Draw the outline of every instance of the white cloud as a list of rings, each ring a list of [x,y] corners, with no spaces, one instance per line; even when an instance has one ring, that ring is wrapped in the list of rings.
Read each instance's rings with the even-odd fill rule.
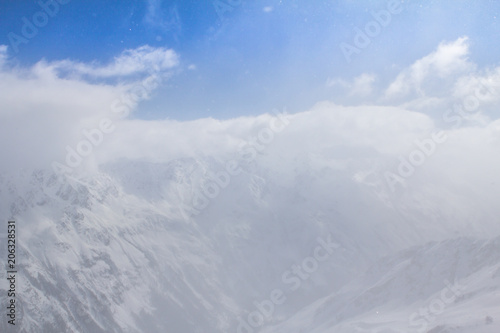
[[[2,68],[4,64],[7,59],[7,53],[8,47],[5,45],[0,45],[0,68]]]
[[[280,151],[279,155],[292,155],[305,151],[319,154],[325,149],[333,147],[361,147],[383,154],[395,154],[405,150],[413,139],[426,134],[434,128],[433,121],[425,115],[394,107],[343,107],[327,102],[320,102],[310,111],[289,115],[290,124],[282,133],[275,135],[280,139],[273,143],[273,147],[269,147],[269,151]],[[182,122],[167,120],[163,121],[123,120],[119,122],[114,136],[107,143],[109,150],[99,152],[101,162],[124,158],[141,159],[158,162],[166,162],[175,158],[192,157],[202,152],[205,155],[225,156],[237,153],[239,144],[256,137],[261,129],[269,126],[271,116],[266,114],[256,117],[244,117],[222,121],[207,118],[194,121]],[[353,149],[352,159],[363,158]]]
[[[273,175],[273,181],[283,186],[294,186],[298,168],[312,177],[320,177],[331,172],[338,175],[339,179],[354,179],[361,186],[378,196],[382,188],[386,188],[384,196],[391,193],[384,178],[385,172],[397,173],[400,157],[407,157],[419,147],[415,142],[428,142],[432,134],[441,130],[429,116],[397,107],[369,106],[345,107],[322,101],[308,111],[289,115],[289,124],[282,132],[274,134],[274,139],[261,150],[254,161],[260,171]],[[496,197],[497,187],[500,182],[500,157],[497,153],[500,148],[500,120],[479,126],[444,130],[447,141],[436,145],[431,154],[411,177],[405,179],[406,189],[411,189],[411,195],[398,192],[389,200],[412,200],[416,197],[425,197],[427,209],[442,209],[450,212],[459,207],[464,220],[479,213],[486,214],[499,211],[491,198]],[[101,164],[128,159],[134,161],[165,163],[181,158],[201,159],[208,156],[222,164],[233,158],[241,158],[239,146],[243,143],[255,139],[263,128],[269,127],[271,115],[262,115],[257,117],[244,117],[221,121],[208,118],[185,122],[171,121],[120,120],[117,124],[117,130],[96,154],[97,161]],[[446,222],[451,229],[456,220],[451,219]],[[339,180],[339,186],[345,185],[344,180]],[[428,192],[431,188],[432,197]]]
[[[325,86],[329,88],[334,87],[339,87],[344,90],[347,91],[349,96],[360,97],[364,97],[368,96],[372,94],[374,88],[373,84],[374,84],[376,80],[376,76],[374,74],[364,73],[359,76],[355,77],[352,81],[347,81],[343,79],[339,78],[328,78]]]
[[[212,156],[223,161],[238,155],[240,145],[256,137],[261,129],[269,126],[271,116],[245,117],[222,121],[211,119],[201,119],[189,122],[122,119],[110,112],[110,104],[128,90],[131,85],[93,83],[77,77],[59,77],[58,63],[41,62],[29,69],[13,68],[0,70],[0,155],[3,159],[2,168],[11,170],[22,167],[50,167],[50,162],[64,159],[66,145],[73,146],[82,138],[81,128],[94,128],[102,117],[112,117],[117,129],[87,158],[99,165],[121,159],[167,162],[180,157]],[[424,140],[440,129],[431,115],[405,109],[402,105],[418,100],[409,95],[397,106],[366,105],[346,108],[329,102],[319,103],[310,110],[289,116],[290,123],[283,132],[276,134],[274,140],[259,153],[256,162],[275,172],[278,180],[292,179],[298,162],[319,172],[325,168],[332,168],[350,176],[366,175],[355,179],[363,186],[373,186],[363,181],[367,176],[395,170],[400,156],[407,156],[415,147],[415,140]],[[468,190],[461,189],[465,198],[475,203],[495,195],[493,186],[481,192],[488,182],[500,182],[497,170],[500,166],[500,159],[496,153],[500,148],[500,122],[487,120],[481,124],[446,130],[449,140],[439,146],[407,183],[414,189],[421,189],[439,183],[445,188],[454,188],[454,183],[467,184]],[[435,75],[458,77],[450,87],[451,97],[460,98],[474,92],[479,82],[484,81],[487,86],[496,89],[500,70],[496,69],[483,73],[466,71],[475,67],[464,58],[463,39],[448,47],[443,43],[433,55],[424,58],[428,68],[443,66]],[[162,63],[163,55],[168,54],[166,64],[159,67],[167,70],[178,62],[172,51],[147,49],[126,52],[107,65],[67,63],[69,72],[74,64],[77,72],[95,73],[99,76],[139,73],[150,64]],[[377,79],[375,75],[363,74],[351,80],[329,79],[329,86],[340,86],[353,96],[375,95]],[[402,85],[415,86],[415,70],[405,70],[398,78]],[[442,104],[442,96],[419,99],[422,109]],[[489,106],[498,106],[497,95],[488,95]],[[422,78],[420,88],[427,89],[426,80]],[[372,177],[368,183],[376,183]],[[378,180],[383,184],[382,175]]]
[[[474,72],[469,75],[461,77],[456,81],[453,91],[453,98],[464,100],[471,95],[479,95],[482,103],[496,103],[500,101],[500,66],[494,69],[485,73],[480,73]]]
[[[115,121],[124,115],[112,111],[112,106],[129,94],[130,90],[140,84],[150,68],[158,68],[162,71],[170,69],[177,64],[177,55],[171,50],[142,47],[135,50],[128,50],[107,65],[77,63],[70,61],[49,62],[41,61],[28,68],[4,64],[0,69],[0,155],[4,161],[0,164],[0,171],[49,167],[52,161],[64,160],[67,145],[73,147],[82,137],[82,130],[97,128],[101,119],[108,118]],[[118,80],[114,83],[97,83],[86,80],[84,74],[93,77],[105,78],[113,76]],[[142,74],[138,79],[127,78],[126,84],[122,83],[123,78],[133,74]],[[0,60],[5,62],[6,56],[5,48],[0,46]],[[137,101],[131,101],[130,106],[131,110],[137,105]],[[142,98],[149,98],[146,93]]]
[[[352,95],[357,95],[364,96],[369,95],[372,93],[373,87],[373,83],[374,83],[376,79],[375,75],[371,74],[367,74],[365,73],[355,78],[354,81],[352,88]]]
[[[178,56],[173,50],[164,48],[156,48],[146,45],[135,49],[127,49],[119,56],[114,58],[111,63],[104,65],[94,63],[90,64],[70,61],[70,60],[61,61],[52,63],[51,67],[59,72],[66,72],[72,75],[85,75],[98,78],[107,78],[120,77],[144,74],[150,72],[159,72],[168,70],[178,65]]]
[[[404,109],[417,111],[430,115],[440,122],[444,121],[458,126],[469,123],[487,124],[489,118],[496,116],[500,99],[500,67],[484,69],[478,69],[477,65],[469,60],[469,45],[467,37],[463,37],[451,42],[443,42],[439,44],[435,51],[417,60],[412,64],[398,73],[395,78],[386,83],[373,74],[365,73],[350,80],[339,78],[329,78],[326,82],[326,88],[335,88],[336,98],[350,105],[357,105],[361,104],[390,105],[398,106]]]
[[[467,57],[469,53],[468,38],[462,37],[453,42],[440,44],[436,51],[418,60],[409,67],[401,72],[389,86],[385,93],[386,98],[407,98],[413,96],[423,97],[434,92],[427,87],[432,84],[429,80],[436,79],[439,81],[438,86],[443,86],[443,84],[449,84],[455,79],[457,75],[463,75],[471,71],[476,67],[469,61]]]

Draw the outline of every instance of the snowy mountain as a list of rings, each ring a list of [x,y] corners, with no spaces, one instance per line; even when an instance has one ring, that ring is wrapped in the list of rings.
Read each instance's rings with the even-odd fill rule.
[[[321,105],[316,110],[289,116],[290,126],[254,151],[246,144],[241,155],[232,150],[244,132],[259,137],[271,117],[266,115],[246,125],[240,118],[219,125],[208,119],[206,124],[220,129],[213,134],[208,130],[189,156],[163,156],[156,160],[142,156],[103,160],[96,168],[64,175],[45,170],[20,170],[0,178],[0,215],[16,220],[18,231],[18,324],[15,329],[2,320],[1,332],[169,332],[174,333],[209,332],[313,332],[317,333],[344,332],[497,332],[499,327],[500,249],[497,196],[499,160],[491,160],[480,173],[467,171],[498,148],[498,129],[484,128],[481,151],[462,144],[472,134],[466,130],[449,131],[450,142],[393,191],[387,182],[386,171],[398,168],[398,157],[408,151],[408,144],[386,138],[399,134],[424,141],[434,125],[421,115],[387,108],[365,111]],[[221,142],[219,152],[201,149],[208,143]],[[0,299],[6,304],[6,279],[2,277]],[[181,133],[180,124],[167,124]],[[463,156],[477,156],[473,161],[465,161]],[[5,255],[0,262],[5,267]]]
[[[364,273],[337,292],[318,300],[305,308],[280,325],[261,331],[264,332],[371,332],[375,333],[426,332],[497,332],[499,327],[498,320],[498,299],[500,295],[500,259],[499,254],[500,238],[484,241],[459,238],[440,242],[434,242],[411,248],[383,258],[375,263]]]

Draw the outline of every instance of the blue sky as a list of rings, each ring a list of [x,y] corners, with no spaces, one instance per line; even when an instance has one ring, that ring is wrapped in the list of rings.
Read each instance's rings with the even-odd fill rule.
[[[389,1],[355,1],[351,0],[325,1],[312,0],[198,1],[145,0],[141,1],[81,1],[74,0],[58,5],[58,9],[28,42],[19,44],[17,52],[12,48],[9,32],[22,36],[23,17],[31,22],[42,9],[37,1],[0,1],[0,44],[9,46],[7,53],[12,63],[18,66],[30,66],[44,59],[49,62],[67,59],[84,63],[108,63],[127,49],[135,49],[144,45],[173,49],[179,57],[179,64],[170,77],[148,100],[141,103],[133,117],[144,119],[174,119],[183,120],[211,117],[224,119],[245,115],[255,115],[286,107],[291,112],[306,110],[320,100],[329,100],[342,104],[353,104],[364,101],[350,99],[335,85],[327,85],[332,79],[348,81],[365,73],[375,74],[379,83],[390,83],[400,71],[433,51],[442,41],[453,41],[463,36],[469,36],[470,58],[476,65],[486,68],[497,66],[500,53],[498,40],[500,35],[498,20],[500,5],[499,1],[403,1],[401,13],[391,15],[390,22],[372,37],[368,46],[347,60],[339,46],[343,43],[353,45],[357,29],[364,30],[368,23],[374,21],[372,13],[387,9]]]

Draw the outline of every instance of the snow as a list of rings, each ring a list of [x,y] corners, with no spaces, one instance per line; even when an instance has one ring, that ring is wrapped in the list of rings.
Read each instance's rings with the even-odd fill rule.
[[[20,288],[23,315],[20,332],[246,332],[237,326],[260,310],[255,304],[270,300],[273,290],[283,291],[285,302],[275,305],[272,314],[245,331],[268,333],[307,333],[499,332],[500,234],[498,195],[498,160],[492,159],[482,173],[473,173],[458,163],[468,156],[458,146],[471,133],[456,131],[441,154],[437,153],[406,181],[407,187],[392,192],[385,182],[384,171],[390,170],[405,145],[379,133],[403,133],[408,140],[429,130],[429,120],[421,115],[399,116],[397,110],[380,108],[375,117],[391,119],[370,123],[373,114],[360,108],[356,117],[348,110],[323,105],[312,111],[291,116],[289,127],[251,161],[224,150],[187,157],[125,158],[101,164],[98,171],[86,175],[58,176],[47,170],[21,171],[16,175],[2,175],[0,182],[0,214],[18,221]],[[236,159],[242,169],[196,214],[179,208],[188,207],[222,169],[228,156]],[[319,238],[328,238],[340,246],[303,278],[295,290],[283,278],[284,273],[313,259]],[[476,169],[499,145],[484,132],[482,149],[464,148],[475,160],[466,162]],[[457,282],[465,287],[453,296],[445,289]],[[5,302],[5,279],[0,284],[0,301]],[[5,256],[1,256],[0,263],[5,268]]]

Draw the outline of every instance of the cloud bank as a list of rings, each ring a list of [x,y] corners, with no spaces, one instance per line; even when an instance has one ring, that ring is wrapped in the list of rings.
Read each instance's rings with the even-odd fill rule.
[[[53,62],[42,60],[28,68],[21,67],[8,57],[7,48],[3,45],[0,49],[0,142],[0,154],[4,161],[0,167],[1,171],[14,171],[20,169],[48,168],[53,161],[64,160],[67,146],[73,146],[83,138],[82,130],[97,128],[102,119],[116,120],[129,114],[137,105],[140,100],[149,98],[149,94],[154,88],[153,83],[150,88],[145,82],[152,79],[158,82],[178,65],[178,56],[173,50],[143,46],[133,50],[126,50],[107,64],[92,63],[88,64],[68,60]]]
[[[500,165],[498,154],[500,135],[500,122],[497,116],[500,68],[480,69],[468,59],[468,40],[464,37],[452,42],[443,42],[431,53],[404,69],[386,86],[372,73],[363,74],[351,80],[331,79],[330,85],[341,85],[360,100],[359,106],[342,106],[330,101],[320,102],[310,110],[286,116],[290,123],[284,131],[274,135],[269,144],[262,145],[258,138],[276,117],[269,109],[256,117],[242,117],[228,120],[202,119],[187,122],[133,119],[127,116],[155,89],[153,84],[144,96],[130,95],[131,88],[145,86],[143,81],[151,68],[163,74],[178,66],[178,55],[172,50],[144,47],[124,52],[107,65],[75,63],[67,60],[53,63],[42,61],[29,68],[22,68],[9,63],[5,48],[1,49],[1,140],[2,171],[14,171],[18,169],[50,168],[55,160],[63,164],[68,155],[68,147],[76,151],[83,140],[92,141],[92,135],[103,119],[109,119],[114,130],[93,137],[98,142],[71,172],[77,173],[91,167],[95,170],[101,165],[124,159],[164,163],[179,158],[203,156],[211,156],[222,161],[234,158],[244,158],[249,146],[255,146],[255,157],[253,161],[280,171],[284,180],[298,160],[304,160],[314,169],[331,168],[340,170],[360,184],[397,195],[413,189],[440,184],[445,188],[461,187],[460,191],[488,201],[497,193],[500,179],[496,171]],[[116,77],[116,82],[95,82],[87,77],[102,78]],[[141,80],[130,81],[130,75],[140,74]],[[383,95],[375,102],[372,96],[382,91]],[[440,91],[433,90],[436,85],[440,86]]]

